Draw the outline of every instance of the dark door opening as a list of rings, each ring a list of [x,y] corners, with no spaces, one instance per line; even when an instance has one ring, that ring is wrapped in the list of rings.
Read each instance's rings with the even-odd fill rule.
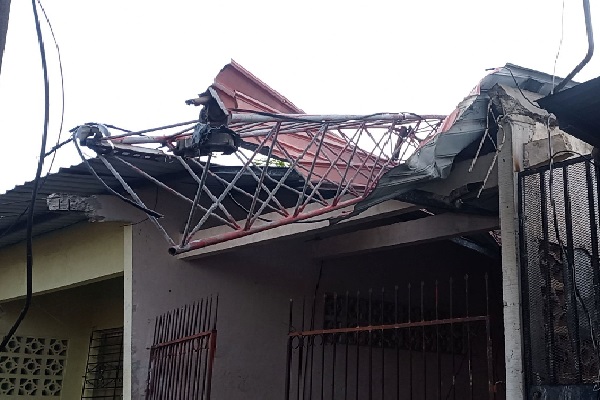
[[[328,293],[321,297],[290,304],[288,346],[285,390],[287,399],[471,399],[494,398],[493,346],[490,326],[488,274],[465,276],[443,282],[420,282],[365,292]]]

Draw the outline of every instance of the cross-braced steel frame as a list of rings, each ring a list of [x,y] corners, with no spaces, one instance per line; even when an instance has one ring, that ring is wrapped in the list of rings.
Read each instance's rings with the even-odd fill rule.
[[[149,211],[136,193],[110,163],[120,161],[156,185],[190,204],[190,212],[180,241],[173,240],[159,222],[158,215],[149,213],[149,218],[164,235],[169,244],[169,252],[174,255],[291,223],[307,220],[351,206],[365,198],[374,188],[383,174],[401,163],[419,148],[421,142],[435,134],[444,117],[436,115],[420,116],[412,113],[360,115],[333,115],[269,114],[238,111],[230,116],[229,128],[239,134],[243,145],[229,157],[239,168],[233,178],[225,180],[211,169],[212,154],[200,157],[173,156],[199,185],[194,198],[188,197],[122,158],[110,152],[116,147],[140,148],[145,144],[159,144],[171,151],[177,148],[177,143],[190,136],[197,121],[171,125],[166,128],[187,127],[173,134],[158,136],[145,136],[150,130],[92,139],[88,146],[96,151],[100,159],[141,209]],[[200,230],[215,222],[228,227],[229,231],[212,236],[197,237]],[[244,218],[233,218],[240,210],[239,201],[234,207],[229,200],[233,194],[245,199]],[[224,185],[218,192],[206,185],[208,177]],[[289,185],[288,179],[299,174],[304,182],[300,185]],[[255,188],[240,184],[242,177],[254,180]],[[201,200],[210,199],[210,205],[201,206]],[[284,191],[287,197],[285,202],[279,197]]]

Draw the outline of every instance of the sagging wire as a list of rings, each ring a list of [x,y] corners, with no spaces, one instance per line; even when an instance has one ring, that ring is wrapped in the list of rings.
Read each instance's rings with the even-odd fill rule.
[[[578,74],[583,68],[591,59],[593,55],[594,51],[594,43],[592,23],[591,17],[590,4],[589,0],[583,0],[584,17],[586,30],[586,34],[588,41],[588,50],[585,56],[581,62],[556,86],[555,90],[558,92],[568,84],[572,80],[574,76]]]
[[[126,129],[110,124],[102,124],[109,128],[121,131],[126,133],[130,133],[133,131]]]
[[[574,150],[562,150],[560,151],[554,152],[552,159],[554,159],[558,156],[563,154],[567,154],[574,155],[585,158],[593,165],[597,167],[599,167],[598,166],[591,156],[587,156],[581,153]]]
[[[4,352],[8,343],[11,339],[25,317],[30,307],[32,298],[33,244],[33,227],[34,207],[37,196],[44,161],[44,157],[48,133],[49,119],[49,84],[45,48],[38,14],[36,4],[36,0],[32,0],[32,4],[35,24],[41,59],[44,84],[44,100],[45,104],[44,111],[44,125],[40,149],[40,153],[35,177],[31,197],[31,203],[28,210],[27,221],[26,244],[26,296],[25,303],[17,319],[2,340],[0,344],[0,352]]]
[[[553,170],[554,158],[559,154],[569,152],[569,153],[578,154],[577,152],[565,151],[554,153],[552,147],[550,121],[557,119],[553,114],[549,114],[546,121],[549,161],[549,185],[550,203],[552,210],[552,221],[556,238],[559,246],[561,263],[562,262],[571,268],[571,278],[573,282],[573,287],[575,296],[586,316],[590,329],[590,333],[592,341],[592,345],[597,359],[600,363],[600,347],[597,340],[592,319],[589,311],[583,300],[577,283],[575,265],[571,265],[567,254],[568,252],[560,235],[556,202],[554,196],[554,175]],[[600,366],[599,364],[596,380],[594,383],[593,391],[600,391]],[[570,201],[567,197],[568,193],[565,193],[565,202]]]
[[[73,140],[71,136],[70,138],[63,140],[65,141],[59,142],[44,154],[44,157],[47,157],[54,154],[54,153],[65,145],[69,143]],[[53,159],[54,161],[54,157],[53,155]],[[48,175],[50,172],[49,170],[49,172]]]
[[[555,57],[553,69],[552,80],[552,86],[550,95],[554,93],[555,86],[556,70],[557,62],[559,58],[560,55],[563,42],[564,34],[564,22],[565,4],[565,0],[562,0],[561,23],[561,34],[558,48],[557,53]]]
[[[467,172],[471,173],[477,161],[486,138],[489,138],[493,145],[495,150],[495,154],[484,178],[482,185],[477,193],[477,197],[479,199],[486,185],[492,170],[494,166],[506,140],[506,136],[503,128],[501,122],[504,116],[500,115],[494,119],[499,131],[502,130],[502,140],[500,144],[496,144],[496,143],[489,133],[489,120],[490,114],[494,117],[494,113],[492,109],[492,99],[490,99],[487,106],[486,119],[486,127],[479,144],[478,148],[469,168]]]
[[[157,218],[162,218],[163,215],[153,210],[148,209],[147,207],[143,206],[132,200],[122,195],[109,186],[97,173],[93,167],[86,158],[83,153],[80,147],[76,137],[77,131],[74,131],[72,135],[72,140],[79,155],[85,165],[92,174],[102,185],[105,189],[123,201],[144,212],[150,216]]]
[[[64,76],[60,49],[50,20],[44,8],[39,0],[36,0],[44,16],[50,30],[53,41],[57,52],[60,76],[61,98],[61,115],[59,131],[56,145],[49,151],[44,154],[44,158],[45,158],[52,154],[53,155],[48,172],[44,177],[39,185],[38,191],[42,189],[47,179],[51,172],[55,159],[55,151],[71,140],[71,139],[62,142],[60,141],[63,130],[65,106]],[[18,216],[13,223],[0,234],[0,238],[6,236],[28,211],[29,207],[28,205]]]
[[[309,329],[313,330],[315,326],[316,312],[316,302],[318,292],[320,288],[323,275],[323,270],[324,262],[322,259],[319,263],[319,269],[315,286],[313,294],[313,299]],[[305,389],[308,364],[308,357],[306,357],[303,364],[303,373],[304,379],[303,386],[303,390]],[[314,343],[314,336],[309,338],[309,346],[312,346]],[[303,314],[303,318],[302,325],[304,325],[304,311]]]
[[[467,172],[471,173],[477,161],[481,151],[486,138],[487,137],[489,138],[496,149],[497,149],[496,145],[493,139],[489,133],[489,116],[491,112],[492,105],[492,101],[493,100],[489,99],[487,107],[486,120],[486,127],[479,144],[478,148],[469,168]]]
[[[44,16],[50,30],[54,43],[57,53],[59,69],[60,78],[61,96],[61,115],[58,136],[56,144],[53,149],[62,147],[62,145],[67,143],[61,144],[61,138],[63,130],[65,107],[64,75],[63,70],[61,54],[60,50],[52,25],[46,12],[42,5],[40,0],[36,0]],[[55,160],[56,154],[54,149],[52,152],[52,159],[49,166],[47,175],[44,177],[43,181],[40,186],[40,188],[43,187],[47,177],[51,172]],[[43,156],[45,157],[49,154],[47,153]]]
[[[73,135],[59,143],[59,141],[62,135],[64,111],[64,86],[62,89],[62,100],[63,106],[60,124],[60,129],[58,135],[58,140],[54,146],[44,154],[44,158],[48,157],[52,154],[52,160],[48,169],[48,173],[43,178],[38,190],[42,190],[47,180],[53,165],[56,152],[65,145],[73,141]],[[29,209],[28,205],[15,220],[14,222],[0,233],[0,238],[6,236],[19,222],[23,216]],[[107,127],[125,132],[131,132],[131,131],[108,124],[102,124]],[[60,66],[61,76],[61,86],[63,86],[62,65]],[[79,126],[78,126],[70,130],[71,133],[75,132]],[[58,45],[55,38],[56,50],[58,51]],[[41,5],[38,0],[37,1],[41,8]],[[45,20],[48,20],[47,15]],[[60,55],[59,57],[59,63],[60,61]]]
[[[505,143],[506,139],[506,135],[504,129],[502,125],[502,120],[506,117],[500,114],[495,121],[498,127],[498,131],[502,131],[502,141],[496,146],[495,144],[496,150],[493,159],[487,171],[486,175],[480,188],[477,195],[479,199],[486,185],[492,170],[496,163],[499,155]]]
[[[505,66],[503,68],[507,69],[509,72],[516,86],[516,87],[522,96],[534,107],[539,108],[539,106],[535,104],[525,95],[517,81],[512,71],[509,67]]]

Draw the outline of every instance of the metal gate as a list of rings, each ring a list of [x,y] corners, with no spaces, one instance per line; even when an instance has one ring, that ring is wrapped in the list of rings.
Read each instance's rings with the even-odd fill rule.
[[[150,361],[146,399],[153,400],[181,399],[200,400],[209,400],[211,395],[211,384],[212,372],[216,348],[218,296],[213,302],[213,297],[208,297],[198,302],[171,311],[157,317],[156,321],[153,345],[150,352]]]
[[[323,298],[315,298],[309,306],[305,300],[299,305],[290,300],[290,308],[285,395],[285,399],[471,399],[494,398],[493,358],[489,313],[487,276],[471,277],[467,276],[457,280],[394,287],[391,291],[369,291],[365,293],[325,294]]]
[[[522,279],[523,285],[523,311],[525,355],[525,368],[529,399],[597,398],[600,373],[599,352],[598,345],[600,300],[598,258],[599,247],[598,238],[598,200],[600,191],[597,168],[588,157],[574,159],[522,172],[519,177],[519,199]]]

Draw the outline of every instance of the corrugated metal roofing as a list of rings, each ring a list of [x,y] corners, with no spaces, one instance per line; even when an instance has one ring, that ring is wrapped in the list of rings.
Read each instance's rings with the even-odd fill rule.
[[[85,196],[108,193],[102,185],[89,171],[84,163],[62,169],[42,179],[34,211],[34,236],[42,234],[69,226],[87,219],[86,215],[82,212],[75,212],[49,211],[46,202],[47,196],[54,193],[65,193],[74,195]],[[10,190],[0,196],[0,248],[24,240],[25,236],[26,211],[28,208],[33,187],[33,182],[29,181]],[[189,183],[195,192],[195,181],[175,158],[169,156],[149,158],[143,154],[132,153],[128,155],[119,154],[122,158],[154,177],[166,182],[175,180],[179,183]],[[149,182],[121,162],[116,161],[111,163],[127,182],[133,187],[145,185]],[[89,163],[110,187],[122,193],[122,187],[99,159],[90,159]],[[211,170],[226,180],[239,171],[240,166],[222,166],[212,165]],[[255,180],[250,175],[241,178],[241,185],[255,185]],[[273,175],[281,173],[280,169],[273,167],[268,170]],[[290,181],[304,182],[299,175],[289,178]],[[198,168],[194,167],[196,171],[200,174]],[[210,178],[206,183],[210,185]]]
[[[369,197],[355,208],[356,213],[414,188],[421,183],[434,179],[443,179],[448,175],[456,156],[474,141],[479,139],[484,131],[488,97],[486,92],[497,84],[515,86],[515,79],[521,89],[546,95],[550,93],[552,85],[552,76],[508,64],[506,67],[496,70],[484,78],[463,104],[463,108],[453,114],[455,119],[447,124],[449,127],[421,148],[405,163],[387,173],[380,181],[377,187]],[[105,189],[89,172],[84,163],[67,168],[62,168],[57,172],[43,179],[38,198],[35,204],[35,217],[34,236],[58,229],[87,219],[83,213],[71,212],[66,213],[48,211],[45,198],[52,193],[65,193],[84,196],[106,193]],[[25,213],[28,206],[33,183],[28,182],[0,195],[0,248],[24,240]],[[140,153],[131,153],[122,157],[147,173],[163,180],[175,180],[185,183],[189,182],[191,188],[195,185],[194,181],[180,164],[172,156],[153,157]],[[145,179],[119,161],[112,164],[131,186],[146,184]],[[120,185],[99,159],[93,159],[89,162],[110,187],[120,190]],[[240,167],[213,166],[212,170],[225,178],[238,172]],[[237,185],[254,185],[255,181],[251,176],[245,176]],[[278,174],[277,168],[270,168],[269,173]],[[300,175],[291,179],[302,181]]]
[[[47,196],[53,193],[66,193],[84,196],[105,193],[105,188],[90,173],[84,163],[66,168],[62,168],[57,172],[49,175],[41,180],[34,211],[34,235],[38,235],[61,228],[86,220],[85,214],[80,212],[50,212],[47,207],[46,200]],[[29,181],[10,190],[0,196],[0,248],[20,241],[25,238],[24,230],[27,212],[33,187],[33,181]],[[156,160],[145,160],[139,157],[127,157],[131,162],[150,171],[164,173],[158,169],[158,165],[164,167],[166,171],[181,172],[182,168],[176,168],[167,163],[162,163]],[[90,159],[90,163],[112,188],[120,188],[119,184],[101,162],[96,159]],[[115,164],[120,173],[127,177],[128,181],[139,182],[141,177],[132,175],[132,171],[128,171],[124,168]]]

